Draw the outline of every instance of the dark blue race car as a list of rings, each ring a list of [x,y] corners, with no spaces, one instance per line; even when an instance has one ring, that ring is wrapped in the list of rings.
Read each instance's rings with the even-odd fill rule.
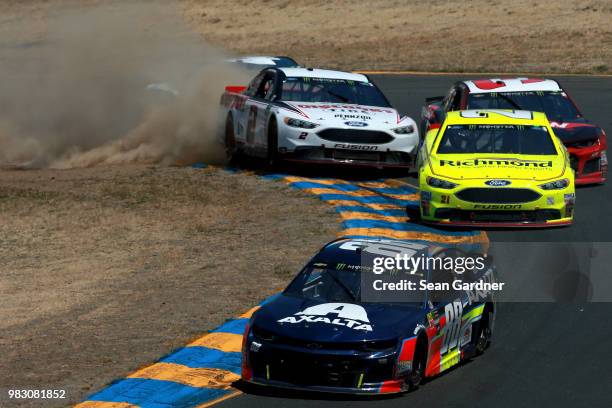
[[[456,248],[444,248],[409,242],[389,240],[361,240],[341,239],[328,244],[317,253],[285,290],[255,312],[246,329],[243,345],[242,380],[251,383],[287,388],[357,394],[398,393],[417,387],[423,378],[434,376],[466,359],[483,352],[489,345],[493,328],[495,308],[490,287],[495,284],[490,258],[485,258],[481,268],[462,268],[462,273],[441,267],[441,261],[400,276],[392,272],[388,276],[372,273],[376,257],[392,258],[397,255],[445,261],[475,256]],[[424,290],[396,290],[409,283]],[[375,286],[382,287],[386,283],[392,292],[372,290]],[[400,286],[389,286],[391,281]]]

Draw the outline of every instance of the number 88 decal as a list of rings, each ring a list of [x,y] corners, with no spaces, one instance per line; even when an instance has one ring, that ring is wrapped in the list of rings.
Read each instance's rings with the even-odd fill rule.
[[[456,300],[445,306],[445,315],[446,319],[444,340],[440,351],[441,355],[446,353],[457,346],[460,334],[461,324],[462,319],[463,305],[460,300]]]

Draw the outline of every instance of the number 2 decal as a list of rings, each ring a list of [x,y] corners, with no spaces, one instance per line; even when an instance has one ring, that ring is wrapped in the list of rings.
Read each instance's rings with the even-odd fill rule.
[[[456,300],[445,306],[445,315],[446,319],[444,340],[440,351],[441,355],[446,353],[457,346],[460,334],[461,324],[462,319],[463,305],[460,300]]]

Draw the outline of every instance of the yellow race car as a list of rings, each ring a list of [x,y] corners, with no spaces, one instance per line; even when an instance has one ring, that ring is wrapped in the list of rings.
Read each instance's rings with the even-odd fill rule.
[[[574,173],[570,166],[567,150],[555,135],[544,113],[525,111],[499,110],[467,110],[449,112],[440,127],[429,130],[425,137],[419,153],[418,163],[420,194],[420,218],[427,223],[462,226],[530,226],[543,227],[568,225],[572,223],[575,203]]]

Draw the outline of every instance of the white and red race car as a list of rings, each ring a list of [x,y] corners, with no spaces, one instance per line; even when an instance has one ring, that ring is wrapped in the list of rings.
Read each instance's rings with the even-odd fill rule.
[[[365,75],[336,71],[307,68],[291,68],[269,67],[258,73],[248,86],[227,86],[221,99],[222,115],[224,126],[222,134],[229,160],[238,153],[265,158],[271,163],[281,160],[353,164],[381,167],[413,167],[419,139],[416,123],[409,117],[400,115],[390,104],[386,97]]]

